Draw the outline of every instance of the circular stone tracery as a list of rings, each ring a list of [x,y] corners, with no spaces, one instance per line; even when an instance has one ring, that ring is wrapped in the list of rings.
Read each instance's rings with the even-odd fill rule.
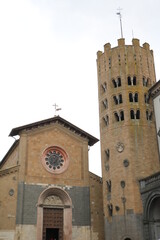
[[[43,154],[42,161],[43,166],[45,167],[47,171],[54,173],[61,173],[65,171],[67,169],[68,165],[68,156],[66,152],[61,148],[56,146],[53,146],[46,149]]]

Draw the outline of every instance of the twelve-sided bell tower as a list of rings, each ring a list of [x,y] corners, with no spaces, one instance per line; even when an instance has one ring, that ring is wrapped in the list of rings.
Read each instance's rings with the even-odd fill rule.
[[[143,240],[143,214],[142,203],[139,188],[139,179],[146,177],[158,171],[159,165],[159,159],[156,138],[155,123],[152,104],[147,90],[155,83],[155,73],[153,53],[148,43],[144,43],[141,48],[138,39],[132,39],[132,45],[125,45],[125,41],[123,38],[118,40],[118,46],[112,49],[109,42],[104,47],[104,52],[98,51],[97,56],[98,87],[99,97],[100,136],[101,140],[102,173],[103,179],[103,196],[105,227],[105,239],[109,240],[113,239],[118,240],[132,239]]]

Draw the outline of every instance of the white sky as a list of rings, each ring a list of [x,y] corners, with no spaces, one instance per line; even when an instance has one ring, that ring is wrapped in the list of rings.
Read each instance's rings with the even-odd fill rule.
[[[147,41],[154,52],[157,81],[160,79],[160,0],[136,0],[132,1],[126,0],[43,0],[0,0],[0,79],[1,83],[0,94],[0,99],[1,121],[0,128],[1,138],[0,159],[2,159],[15,140],[8,136],[12,128],[49,118],[54,116],[54,108],[52,105],[56,102],[63,110],[58,114],[62,117],[96,137],[99,138],[98,96],[97,83],[96,58],[96,51],[102,50],[105,43],[110,42],[112,47],[117,46],[117,39],[120,38],[120,28],[119,19],[116,14],[118,7],[122,8],[123,31],[126,44],[131,44],[132,37],[140,39],[140,45]],[[90,148],[89,156],[90,160],[90,170],[96,174],[101,175],[100,162],[100,143]]]

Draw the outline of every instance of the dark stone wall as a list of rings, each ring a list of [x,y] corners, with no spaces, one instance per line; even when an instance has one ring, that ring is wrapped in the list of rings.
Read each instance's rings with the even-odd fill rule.
[[[18,189],[17,206],[16,220],[16,224],[23,224],[36,225],[37,221],[37,207],[36,207],[38,200],[39,196],[43,190],[44,191],[47,187],[45,186],[46,187],[39,185],[28,185],[23,183],[19,183]],[[65,188],[65,191],[68,193],[72,200],[72,222],[73,226],[90,226],[90,192],[89,187],[74,187],[76,186],[69,188]]]
[[[105,219],[105,240],[124,240],[125,238],[129,238],[132,240],[143,240],[143,230],[142,215],[140,214],[129,214],[125,216],[116,216],[112,217],[112,221],[110,222],[109,223],[107,219]]]

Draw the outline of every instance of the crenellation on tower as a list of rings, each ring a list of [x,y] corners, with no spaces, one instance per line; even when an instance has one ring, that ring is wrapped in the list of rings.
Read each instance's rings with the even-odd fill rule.
[[[118,46],[120,47],[121,46],[125,46],[125,39],[123,38],[119,39],[118,40]]]

